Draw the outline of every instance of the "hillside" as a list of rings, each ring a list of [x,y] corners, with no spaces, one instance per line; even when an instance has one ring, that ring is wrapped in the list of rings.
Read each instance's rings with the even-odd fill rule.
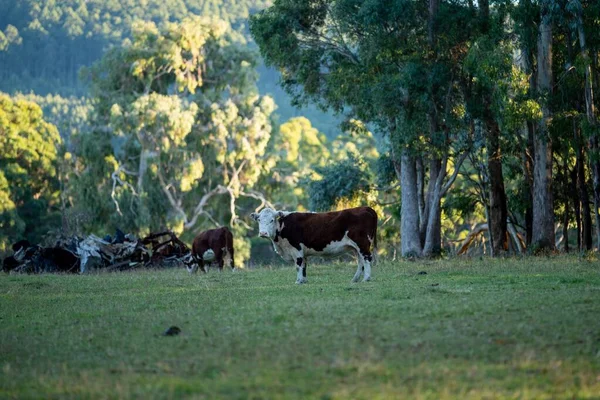
[[[231,23],[234,28],[243,32],[248,39],[248,45],[254,47],[247,31],[248,16],[270,5],[271,0],[126,0],[122,1],[82,0],[55,1],[15,0],[0,0],[0,7],[3,11],[0,16],[0,91],[11,93],[19,92],[26,93],[33,92],[40,95],[55,94],[63,96],[86,96],[88,88],[78,77],[81,66],[88,66],[100,59],[105,50],[112,46],[119,45],[129,38],[132,21],[141,20],[161,23],[178,21],[191,14],[215,16]],[[279,74],[262,66],[260,70],[259,90],[264,94],[271,94],[276,100],[281,123],[294,116],[303,115],[309,118],[315,126],[331,137],[336,136],[337,120],[313,107],[299,109],[291,106],[289,98],[277,85]]]

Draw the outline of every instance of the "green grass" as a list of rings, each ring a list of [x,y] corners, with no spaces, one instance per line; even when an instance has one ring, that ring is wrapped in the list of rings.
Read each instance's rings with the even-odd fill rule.
[[[458,399],[507,398],[523,399],[600,398],[600,267],[597,261],[560,257],[517,260],[443,260],[432,262],[381,262],[373,269],[373,282],[350,284],[355,264],[308,265],[308,285],[296,286],[294,268],[263,269],[189,276],[184,269],[89,275],[0,276],[0,398],[208,398],[387,399],[454,398]],[[172,324],[182,328],[182,335],[167,338],[160,334]]]

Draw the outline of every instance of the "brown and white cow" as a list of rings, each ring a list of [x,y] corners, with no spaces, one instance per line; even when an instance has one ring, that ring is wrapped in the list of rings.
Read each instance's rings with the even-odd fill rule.
[[[209,230],[202,232],[196,236],[193,242],[191,253],[185,261],[187,268],[190,273],[196,272],[199,266],[203,272],[206,272],[205,266],[205,262],[211,263],[215,260],[218,264],[219,270],[222,271],[226,258],[230,258],[230,267],[234,271],[234,259],[233,236],[227,227],[222,227],[215,229]]]
[[[352,280],[356,283],[364,271],[363,281],[369,281],[371,277],[371,269],[372,255],[376,248],[377,218],[376,212],[371,207],[359,207],[335,212],[317,213],[309,213],[277,211],[267,207],[257,214],[252,212],[251,217],[259,223],[259,236],[271,239],[275,251],[285,260],[295,261],[297,268],[297,284],[306,283],[306,260],[308,256],[334,256],[350,252],[356,252],[358,260],[358,268]]]

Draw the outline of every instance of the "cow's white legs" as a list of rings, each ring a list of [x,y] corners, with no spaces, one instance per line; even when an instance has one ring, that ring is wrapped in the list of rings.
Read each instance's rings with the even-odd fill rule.
[[[187,266],[187,269],[190,274],[194,274],[198,269],[198,265],[195,263],[193,265],[189,266]]]
[[[359,281],[360,279],[360,277],[364,267],[363,266],[363,259],[359,252],[357,252],[357,263],[358,265],[357,270],[352,280],[353,283],[355,283]]]
[[[358,251],[358,268],[356,273],[353,278],[352,282],[356,282],[360,279],[361,271],[363,274],[363,282],[370,281],[371,277],[371,256],[369,255],[364,256]]]
[[[363,258],[363,263],[364,271],[363,282],[365,282],[370,281],[371,277],[371,257],[369,256],[362,257],[361,255],[361,258]]]
[[[308,282],[306,276],[306,261],[305,257],[301,256],[298,256],[296,260],[297,267],[297,277],[296,284],[301,284],[306,283]]]
[[[194,256],[190,254],[189,257],[189,259],[187,261],[187,269],[190,275],[196,273],[199,267],[199,265],[198,261]]]

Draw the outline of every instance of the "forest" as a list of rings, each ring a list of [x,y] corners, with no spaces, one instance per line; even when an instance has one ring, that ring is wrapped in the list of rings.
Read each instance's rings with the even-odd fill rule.
[[[413,258],[461,255],[499,255],[594,251],[600,249],[600,124],[598,120],[600,77],[600,2],[589,0],[428,0],[243,0],[109,0],[0,0],[0,169],[0,254],[21,238],[38,244],[60,235],[108,234],[118,229],[138,235],[169,228],[187,242],[204,229],[226,224],[236,236],[236,264],[248,262],[253,246],[262,244],[248,215],[266,204],[277,209],[327,211],[368,204],[379,213],[380,250],[384,256]]]

